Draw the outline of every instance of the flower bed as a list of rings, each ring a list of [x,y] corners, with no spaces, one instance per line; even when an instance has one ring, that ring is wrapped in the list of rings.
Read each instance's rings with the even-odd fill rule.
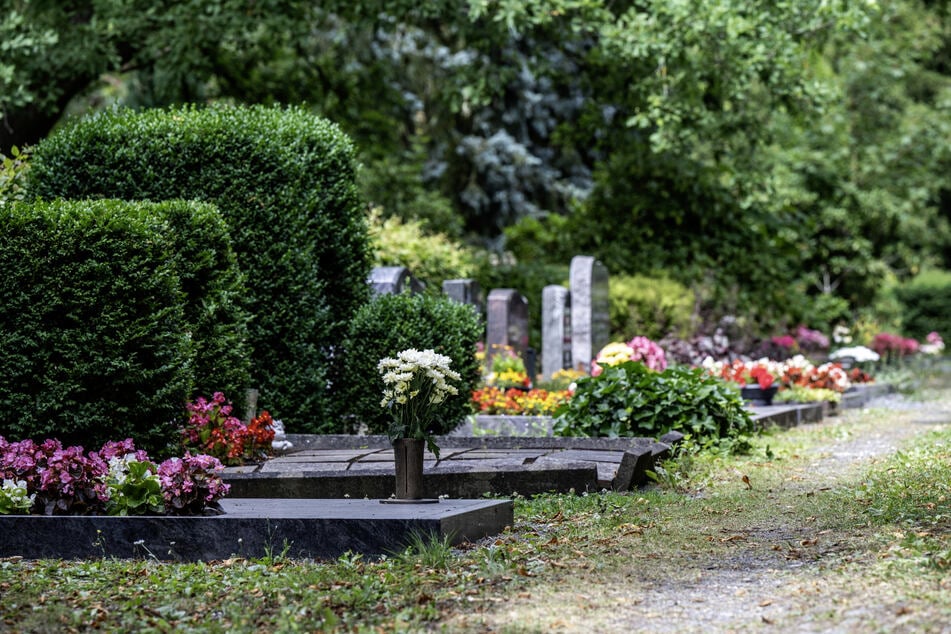
[[[0,436],[0,514],[91,515],[167,514],[174,515],[201,514],[217,508],[217,502],[230,490],[218,475],[223,468],[222,463],[212,456],[186,454],[180,458],[171,458],[159,464],[152,462],[144,451],[136,450],[131,439],[118,442],[108,442],[98,451],[84,452],[80,446],[64,447],[58,440],[50,439],[38,444],[29,439],[11,443]]]

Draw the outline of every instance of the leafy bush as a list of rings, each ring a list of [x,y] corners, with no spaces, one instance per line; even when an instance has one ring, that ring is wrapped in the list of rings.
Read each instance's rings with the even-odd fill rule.
[[[326,418],[332,396],[327,390],[335,346],[344,338],[350,317],[368,298],[369,249],[366,223],[357,193],[352,143],[336,126],[299,108],[217,106],[203,109],[190,106],[165,110],[111,111],[63,127],[35,147],[28,178],[29,194],[45,198],[196,199],[216,204],[229,225],[237,258],[247,276],[247,291],[242,303],[254,316],[249,326],[253,385],[261,390],[261,406],[304,432],[312,422]]]
[[[385,385],[377,370],[378,361],[410,348],[430,349],[451,359],[451,368],[462,376],[457,386],[458,394],[449,398],[440,408],[440,419],[433,430],[436,435],[448,433],[460,425],[471,411],[469,400],[472,392],[481,380],[481,368],[475,354],[477,342],[482,339],[483,331],[479,317],[471,307],[443,297],[405,294],[382,295],[359,310],[353,319],[345,347],[344,371],[332,386],[340,395],[342,425],[350,424],[352,428],[364,423],[371,433],[387,433],[391,420],[389,413],[380,405]],[[320,430],[329,433],[349,432],[338,424]]]
[[[16,146],[12,146],[9,157],[0,154],[0,206],[16,200],[24,200],[23,186],[29,167],[29,161],[30,155],[28,149],[21,150]]]
[[[622,339],[636,333],[655,340],[670,334],[684,336],[690,332],[695,300],[693,293],[680,283],[665,277],[652,277],[640,275],[613,275],[609,278],[610,316],[612,339]]]
[[[951,335],[951,271],[932,270],[923,272],[906,284],[897,288],[894,292],[903,306],[903,331],[909,335],[918,339],[924,339],[929,332],[936,331],[946,337]]]
[[[369,217],[375,266],[406,266],[414,277],[425,283],[429,292],[441,293],[443,280],[473,277],[478,266],[476,255],[464,246],[443,234],[426,234],[421,222],[412,220],[406,221],[394,216],[384,219],[376,211]]]
[[[134,437],[141,446],[160,449],[174,440],[177,417],[195,382],[196,348],[186,305],[215,298],[188,298],[182,289],[182,273],[194,273],[199,267],[182,270],[182,259],[168,256],[180,249],[191,254],[191,235],[176,236],[165,212],[177,206],[112,201],[62,202],[32,204],[18,203],[0,209],[0,300],[4,308],[0,321],[0,434],[24,438],[56,436],[68,442],[101,443],[117,434]]]
[[[578,380],[575,394],[559,412],[554,424],[554,434],[562,436],[618,437],[631,436],[659,437],[672,429],[696,438],[717,439],[731,437],[752,431],[753,423],[738,392],[718,379],[704,375],[702,370],[675,366],[658,373],[649,369],[643,363],[628,361],[614,366],[605,366],[601,375]]]

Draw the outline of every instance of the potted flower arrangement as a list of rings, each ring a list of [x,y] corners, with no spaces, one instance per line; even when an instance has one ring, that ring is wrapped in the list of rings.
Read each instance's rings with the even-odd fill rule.
[[[744,399],[755,405],[771,405],[773,398],[778,390],[777,377],[782,374],[780,364],[765,358],[754,361],[744,361],[738,358],[731,363],[717,362],[709,358],[701,365],[711,374],[740,386],[741,395]]]
[[[450,368],[451,359],[430,349],[424,350],[408,349],[402,351],[394,358],[382,358],[377,365],[383,379],[384,389],[381,406],[389,410],[393,418],[388,435],[394,447],[396,467],[396,494],[399,501],[422,501],[423,444],[438,458],[439,452],[431,427],[437,413],[438,406],[450,396],[458,393],[458,389],[451,383],[461,380],[460,374]]]

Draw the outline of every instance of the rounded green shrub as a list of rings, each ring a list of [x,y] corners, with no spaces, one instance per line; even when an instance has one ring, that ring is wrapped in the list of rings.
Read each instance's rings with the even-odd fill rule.
[[[218,106],[205,108],[187,106],[161,110],[106,112],[65,126],[35,147],[27,185],[31,196],[45,198],[117,198],[129,200],[193,199],[216,204],[229,226],[237,259],[246,276],[247,293],[241,303],[253,316],[248,328],[252,364],[251,385],[261,390],[260,405],[284,420],[291,431],[312,431],[331,411],[330,377],[334,374],[335,349],[346,335],[346,326],[355,310],[367,301],[370,260],[366,222],[356,187],[353,143],[333,124],[299,108]]]
[[[717,439],[733,437],[753,431],[753,423],[738,391],[699,369],[674,366],[660,372],[650,370],[642,362],[628,361],[614,366],[605,366],[600,376],[578,379],[573,397],[559,411],[554,424],[554,434],[563,436],[618,437],[627,436],[656,438],[670,431],[678,431],[699,439]]]
[[[175,221],[153,205],[128,204],[115,201],[59,202],[34,204],[18,203],[0,207],[0,300],[5,309],[0,316],[0,435],[13,439],[57,437],[65,443],[96,447],[111,439],[132,437],[139,447],[160,451],[173,439],[195,379],[194,347],[179,262],[168,255],[180,247],[181,238],[172,231]]]
[[[895,293],[903,308],[902,323],[903,331],[910,336],[923,340],[928,333],[936,331],[945,339],[951,338],[951,271],[931,270],[923,272],[905,284],[896,288]]]
[[[390,426],[390,414],[381,406],[384,384],[377,368],[380,359],[395,356],[404,349],[431,349],[452,359],[451,368],[462,376],[458,394],[445,402],[440,408],[440,423],[432,432],[438,435],[448,433],[460,425],[471,412],[470,398],[481,379],[481,368],[476,356],[476,345],[484,336],[480,318],[470,306],[455,302],[443,296],[401,294],[381,295],[360,309],[353,318],[345,347],[344,371],[333,387],[341,394],[342,415],[338,418],[340,426],[321,430],[330,433],[342,433],[365,425],[371,433],[385,434]]]
[[[645,336],[651,339],[660,339],[671,334],[682,337],[690,334],[695,300],[694,294],[680,283],[665,277],[632,276],[621,275],[609,277],[610,318],[612,339],[628,339],[633,336]]]

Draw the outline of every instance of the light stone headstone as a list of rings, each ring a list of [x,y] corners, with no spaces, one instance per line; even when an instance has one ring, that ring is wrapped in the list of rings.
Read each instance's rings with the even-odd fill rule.
[[[369,284],[374,295],[387,294],[396,294],[406,291],[413,293],[420,293],[423,289],[423,284],[414,278],[406,267],[400,266],[382,266],[373,268],[368,279]]]
[[[574,256],[570,266],[571,325],[572,364],[574,368],[589,372],[591,362],[595,356],[609,341],[610,335],[608,271],[605,266],[591,256]]]
[[[550,285],[543,288],[542,298],[542,374],[548,380],[558,371],[573,367],[571,343],[571,296],[567,288],[559,285]]]
[[[493,346],[511,346],[518,355],[524,359],[528,344],[528,304],[526,298],[513,289],[494,289],[488,294],[487,307],[487,338],[486,343],[487,363],[491,363],[490,359],[493,353]]]

